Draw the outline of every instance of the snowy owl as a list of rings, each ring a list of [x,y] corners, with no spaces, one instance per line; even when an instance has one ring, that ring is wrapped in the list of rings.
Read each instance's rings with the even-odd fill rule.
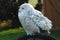
[[[40,28],[43,30],[47,30],[49,33],[49,31],[52,27],[52,23],[51,20],[50,20],[42,14],[43,13],[35,9],[34,8],[31,4],[27,3],[25,3],[23,4],[19,7],[18,16],[19,19],[21,23],[27,34],[28,35],[34,35],[36,33],[40,33]]]

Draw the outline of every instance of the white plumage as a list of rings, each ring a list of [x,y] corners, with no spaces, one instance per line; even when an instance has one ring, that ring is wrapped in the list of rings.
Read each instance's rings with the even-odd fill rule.
[[[18,16],[19,19],[21,23],[27,34],[28,35],[34,35],[36,33],[40,33],[39,27],[40,28],[43,30],[47,30],[48,31],[52,28],[52,24],[51,20],[50,20],[46,17],[39,11],[35,9],[34,8],[31,4],[25,3],[21,5],[19,9]]]

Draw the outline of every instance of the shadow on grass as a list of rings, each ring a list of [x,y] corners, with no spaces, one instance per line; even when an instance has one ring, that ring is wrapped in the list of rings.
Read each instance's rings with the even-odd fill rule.
[[[51,36],[55,37],[57,40],[60,40],[60,30],[52,30],[51,32]]]

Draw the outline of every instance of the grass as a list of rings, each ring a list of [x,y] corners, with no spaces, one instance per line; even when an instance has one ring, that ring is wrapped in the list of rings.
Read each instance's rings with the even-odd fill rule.
[[[0,33],[0,40],[17,40],[18,37],[23,35],[24,33],[25,35],[25,31],[21,28],[19,29],[13,29],[2,31]],[[60,30],[53,30],[55,31],[50,31],[52,32],[51,35],[52,36],[56,38],[58,40],[60,40]]]
[[[52,32],[51,35],[53,36],[58,40],[60,40],[60,30],[53,30],[55,31],[50,31]]]
[[[0,40],[17,40],[18,37],[24,35],[22,34],[26,34],[25,33],[23,29],[12,29],[5,31],[1,31],[0,34]]]

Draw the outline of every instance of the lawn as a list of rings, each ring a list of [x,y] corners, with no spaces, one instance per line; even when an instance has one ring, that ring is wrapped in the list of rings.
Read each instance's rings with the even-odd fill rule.
[[[23,35],[24,33],[25,35],[25,31],[22,29],[11,29],[9,30],[1,31],[0,34],[0,40],[17,40],[18,37]]]
[[[25,31],[21,28],[17,29],[13,29],[2,31],[0,33],[0,40],[17,40],[18,37],[23,35],[24,33],[25,35]],[[55,31],[50,31],[52,32],[51,35],[52,36],[53,36],[58,40],[60,40],[60,31],[58,30],[53,30]]]

